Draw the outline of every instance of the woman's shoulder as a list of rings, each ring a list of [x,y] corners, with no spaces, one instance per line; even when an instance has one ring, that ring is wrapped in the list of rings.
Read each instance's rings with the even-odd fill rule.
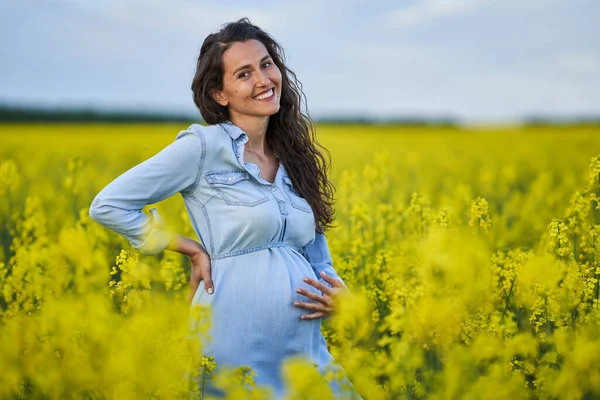
[[[227,162],[234,155],[232,151],[232,138],[226,129],[222,124],[209,125],[193,124],[186,129],[178,133],[175,141],[184,141],[188,142],[180,146],[190,146],[194,148],[185,151],[194,153],[196,158],[199,154],[203,162],[205,169],[216,168]]]
[[[205,153],[208,149],[215,150],[223,147],[230,146],[231,141],[221,124],[211,125],[202,125],[195,122],[186,129],[179,132],[176,136],[175,141],[183,139],[195,147],[201,147]],[[197,139],[192,139],[193,137]]]
[[[177,134],[176,139],[177,140],[188,135],[198,136],[203,143],[210,142],[219,142],[224,140],[227,136],[221,124],[211,125],[202,125],[195,122],[186,129],[181,131]]]

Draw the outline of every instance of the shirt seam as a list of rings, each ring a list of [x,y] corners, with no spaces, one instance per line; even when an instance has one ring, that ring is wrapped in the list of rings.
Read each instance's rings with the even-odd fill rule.
[[[199,183],[201,172],[203,171],[206,152],[206,144],[204,136],[201,132],[189,131],[199,138],[201,143],[202,149],[200,159],[200,163],[197,170],[195,179],[193,184],[189,187],[187,191],[193,196],[192,192],[193,193],[197,187]]]
[[[195,201],[200,207],[204,216],[206,223],[206,227],[208,234],[209,246],[210,254],[214,254],[214,241],[211,223],[208,211],[204,205],[209,201],[202,203],[193,193],[189,193],[188,196],[191,200]],[[214,194],[211,198],[215,196]]]

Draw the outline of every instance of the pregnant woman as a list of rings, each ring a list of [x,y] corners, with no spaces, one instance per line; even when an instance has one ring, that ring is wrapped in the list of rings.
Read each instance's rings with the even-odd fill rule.
[[[219,32],[207,36],[201,48],[192,85],[194,101],[209,126],[193,125],[178,134],[173,142],[157,154],[119,176],[101,191],[92,202],[89,215],[96,221],[125,237],[143,254],[155,254],[166,249],[189,255],[192,263],[191,304],[210,305],[212,325],[210,331],[211,340],[204,348],[204,353],[214,355],[217,366],[250,366],[256,373],[255,383],[271,386],[278,397],[284,393],[280,368],[284,359],[290,356],[306,356],[323,372],[333,360],[321,331],[321,319],[333,315],[336,296],[348,290],[333,268],[324,232],[332,223],[333,188],[326,175],[327,162],[315,146],[313,125],[301,110],[302,91],[294,73],[285,66],[282,48],[272,37],[245,19],[225,25]],[[200,242],[174,234],[167,230],[155,208],[149,216],[141,210],[145,205],[157,203],[177,193],[182,193],[189,217]]]

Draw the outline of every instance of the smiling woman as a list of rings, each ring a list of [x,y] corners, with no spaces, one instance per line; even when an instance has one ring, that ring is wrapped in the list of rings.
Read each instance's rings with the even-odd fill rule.
[[[260,116],[276,114],[280,107],[281,85],[282,76],[280,70],[274,63],[265,46],[257,40],[252,39],[246,42],[239,42],[232,44],[230,49],[223,54],[224,74],[223,89],[213,91],[213,97],[218,104],[224,107],[229,107],[230,117],[237,120],[243,115]]]
[[[327,177],[328,162],[319,150],[311,120],[301,112],[303,94],[293,72],[285,66],[282,49],[272,37],[246,19],[224,25],[219,32],[209,35],[202,45],[192,88],[195,103],[209,126],[194,124],[178,134],[175,141],[154,156],[119,176],[97,195],[90,208],[91,218],[130,239],[132,245],[145,254],[155,254],[166,249],[189,255],[192,265],[190,296],[193,305],[211,306],[210,342],[204,344],[204,352],[215,357],[217,368],[250,366],[256,374],[255,383],[269,387],[278,398],[285,394],[281,368],[287,357],[302,356],[314,363],[321,373],[336,366],[321,332],[321,320],[335,315],[335,302],[347,289],[333,267],[324,231],[333,222],[333,187]],[[149,218],[141,209],[146,205],[161,201],[177,193],[181,193],[199,242],[168,232],[155,208]],[[225,395],[210,383],[201,383],[204,394]],[[341,386],[352,387],[346,379],[329,384],[335,393],[342,394]]]

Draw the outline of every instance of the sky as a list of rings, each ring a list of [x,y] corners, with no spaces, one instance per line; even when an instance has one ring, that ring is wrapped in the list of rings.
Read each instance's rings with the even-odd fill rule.
[[[200,47],[205,37],[226,23],[245,17],[272,35],[285,49],[288,65],[297,75],[303,86],[311,116],[315,118],[391,118],[408,116],[453,117],[468,122],[493,122],[518,120],[525,117],[544,115],[558,118],[600,115],[600,0],[398,0],[394,1],[322,0],[287,1],[111,0],[0,0],[0,103],[37,106],[90,108],[125,111],[143,111],[199,115],[192,100],[191,83]]]

